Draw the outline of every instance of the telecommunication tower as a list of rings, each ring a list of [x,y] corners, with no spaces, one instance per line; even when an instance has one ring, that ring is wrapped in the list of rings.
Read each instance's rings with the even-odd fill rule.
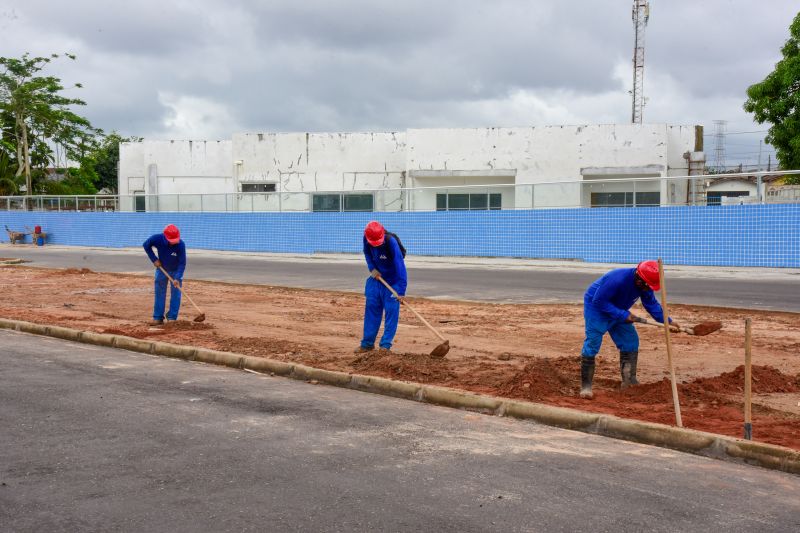
[[[633,61],[633,79],[632,102],[632,123],[637,124],[642,124],[642,119],[644,102],[643,87],[644,64],[645,29],[649,18],[649,2],[646,0],[634,0],[632,11],[632,18],[635,30],[635,43]]]
[[[715,144],[713,166],[717,173],[724,173],[726,170],[726,164],[725,141],[727,120],[714,120],[713,122],[715,127],[714,136]]]

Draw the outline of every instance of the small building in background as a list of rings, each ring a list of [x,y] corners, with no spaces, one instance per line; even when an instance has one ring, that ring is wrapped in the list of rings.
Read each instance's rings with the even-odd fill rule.
[[[698,192],[685,180],[664,180],[660,178],[703,173],[702,126],[612,124],[596,125],[495,128],[410,129],[403,132],[346,133],[238,133],[231,140],[205,141],[145,141],[120,144],[119,182],[120,208],[127,211],[336,211],[480,210],[537,208],[684,205]]]

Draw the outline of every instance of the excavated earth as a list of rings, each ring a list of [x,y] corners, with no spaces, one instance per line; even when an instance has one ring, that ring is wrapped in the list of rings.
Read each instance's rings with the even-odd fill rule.
[[[98,273],[85,269],[52,270],[4,265],[0,269],[0,317],[197,346],[299,363],[321,368],[400,379],[650,421],[673,424],[674,418],[663,330],[649,325],[637,326],[641,339],[638,386],[620,392],[618,354],[607,337],[598,359],[594,400],[579,399],[579,355],[583,337],[582,306],[557,304],[525,305],[433,300],[409,297],[409,301],[450,340],[452,348],[445,359],[431,359],[427,354],[439,341],[407,311],[403,310],[393,353],[353,354],[362,334],[363,296],[353,293],[206,282],[187,281],[185,287],[208,316],[204,324],[191,321],[197,314],[185,298],[179,321],[159,328],[147,326],[152,310],[152,277]],[[743,422],[744,318],[753,318],[753,439],[800,449],[800,314],[691,306],[672,304],[672,315],[687,326],[706,320],[720,320],[724,329],[705,337],[672,334],[684,426],[690,428],[741,437]]]

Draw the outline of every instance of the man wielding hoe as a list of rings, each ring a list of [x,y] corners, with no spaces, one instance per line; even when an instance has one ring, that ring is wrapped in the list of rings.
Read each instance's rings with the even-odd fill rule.
[[[584,296],[585,339],[581,355],[581,384],[580,397],[585,398],[593,398],[592,385],[595,368],[595,357],[600,349],[604,334],[608,332],[620,352],[620,369],[623,389],[638,384],[636,376],[638,358],[639,338],[633,323],[645,321],[628,310],[639,298],[650,315],[659,323],[663,323],[663,312],[653,292],[660,289],[658,265],[657,261],[648,260],[640,263],[637,267],[616,269],[607,273],[591,284]],[[670,326],[677,327],[678,323],[669,318]]]
[[[168,280],[161,268],[165,270],[173,280],[173,286],[170,291],[170,304],[166,317],[168,321],[177,320],[181,301],[181,285],[186,265],[186,256],[185,243],[181,240],[179,229],[174,225],[170,224],[164,228],[163,232],[151,236],[143,244],[144,249],[156,268],[155,275],[155,292],[153,320],[149,325],[162,325],[164,321],[165,302]],[[153,251],[154,246],[158,253],[157,257]]]
[[[407,286],[407,274],[402,250],[397,238],[386,232],[385,228],[377,221],[370,221],[366,227],[363,239],[363,251],[370,274],[366,281],[365,292],[366,299],[364,320],[363,337],[356,353],[372,351],[382,319],[385,314],[384,331],[380,341],[380,351],[390,351],[398,324],[400,303],[405,295]],[[400,296],[399,301],[378,279],[383,278]]]

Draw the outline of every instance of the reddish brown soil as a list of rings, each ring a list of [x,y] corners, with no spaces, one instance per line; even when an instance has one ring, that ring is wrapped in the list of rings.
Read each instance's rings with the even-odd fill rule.
[[[452,348],[445,359],[432,359],[427,354],[440,342],[409,313],[403,310],[393,353],[354,354],[362,329],[363,295],[338,292],[186,281],[186,288],[208,316],[204,324],[191,321],[198,314],[185,299],[180,321],[160,327],[148,327],[152,306],[152,277],[96,273],[86,269],[50,270],[8,266],[0,268],[0,316],[4,317],[199,346],[295,362],[328,369],[388,377],[670,424],[675,423],[662,329],[648,326],[637,326],[642,340],[639,365],[639,386],[620,392],[618,356],[609,338],[598,356],[594,400],[583,400],[576,396],[579,386],[579,355],[583,336],[582,308],[578,305],[513,305],[431,300],[411,298],[410,302],[449,338]],[[798,314],[674,305],[671,311],[682,324],[691,325],[707,320],[721,320],[724,329],[704,337],[672,334],[673,348],[684,426],[734,436],[742,435],[743,345],[745,317],[753,317],[753,431],[755,439],[800,449],[800,322]]]

